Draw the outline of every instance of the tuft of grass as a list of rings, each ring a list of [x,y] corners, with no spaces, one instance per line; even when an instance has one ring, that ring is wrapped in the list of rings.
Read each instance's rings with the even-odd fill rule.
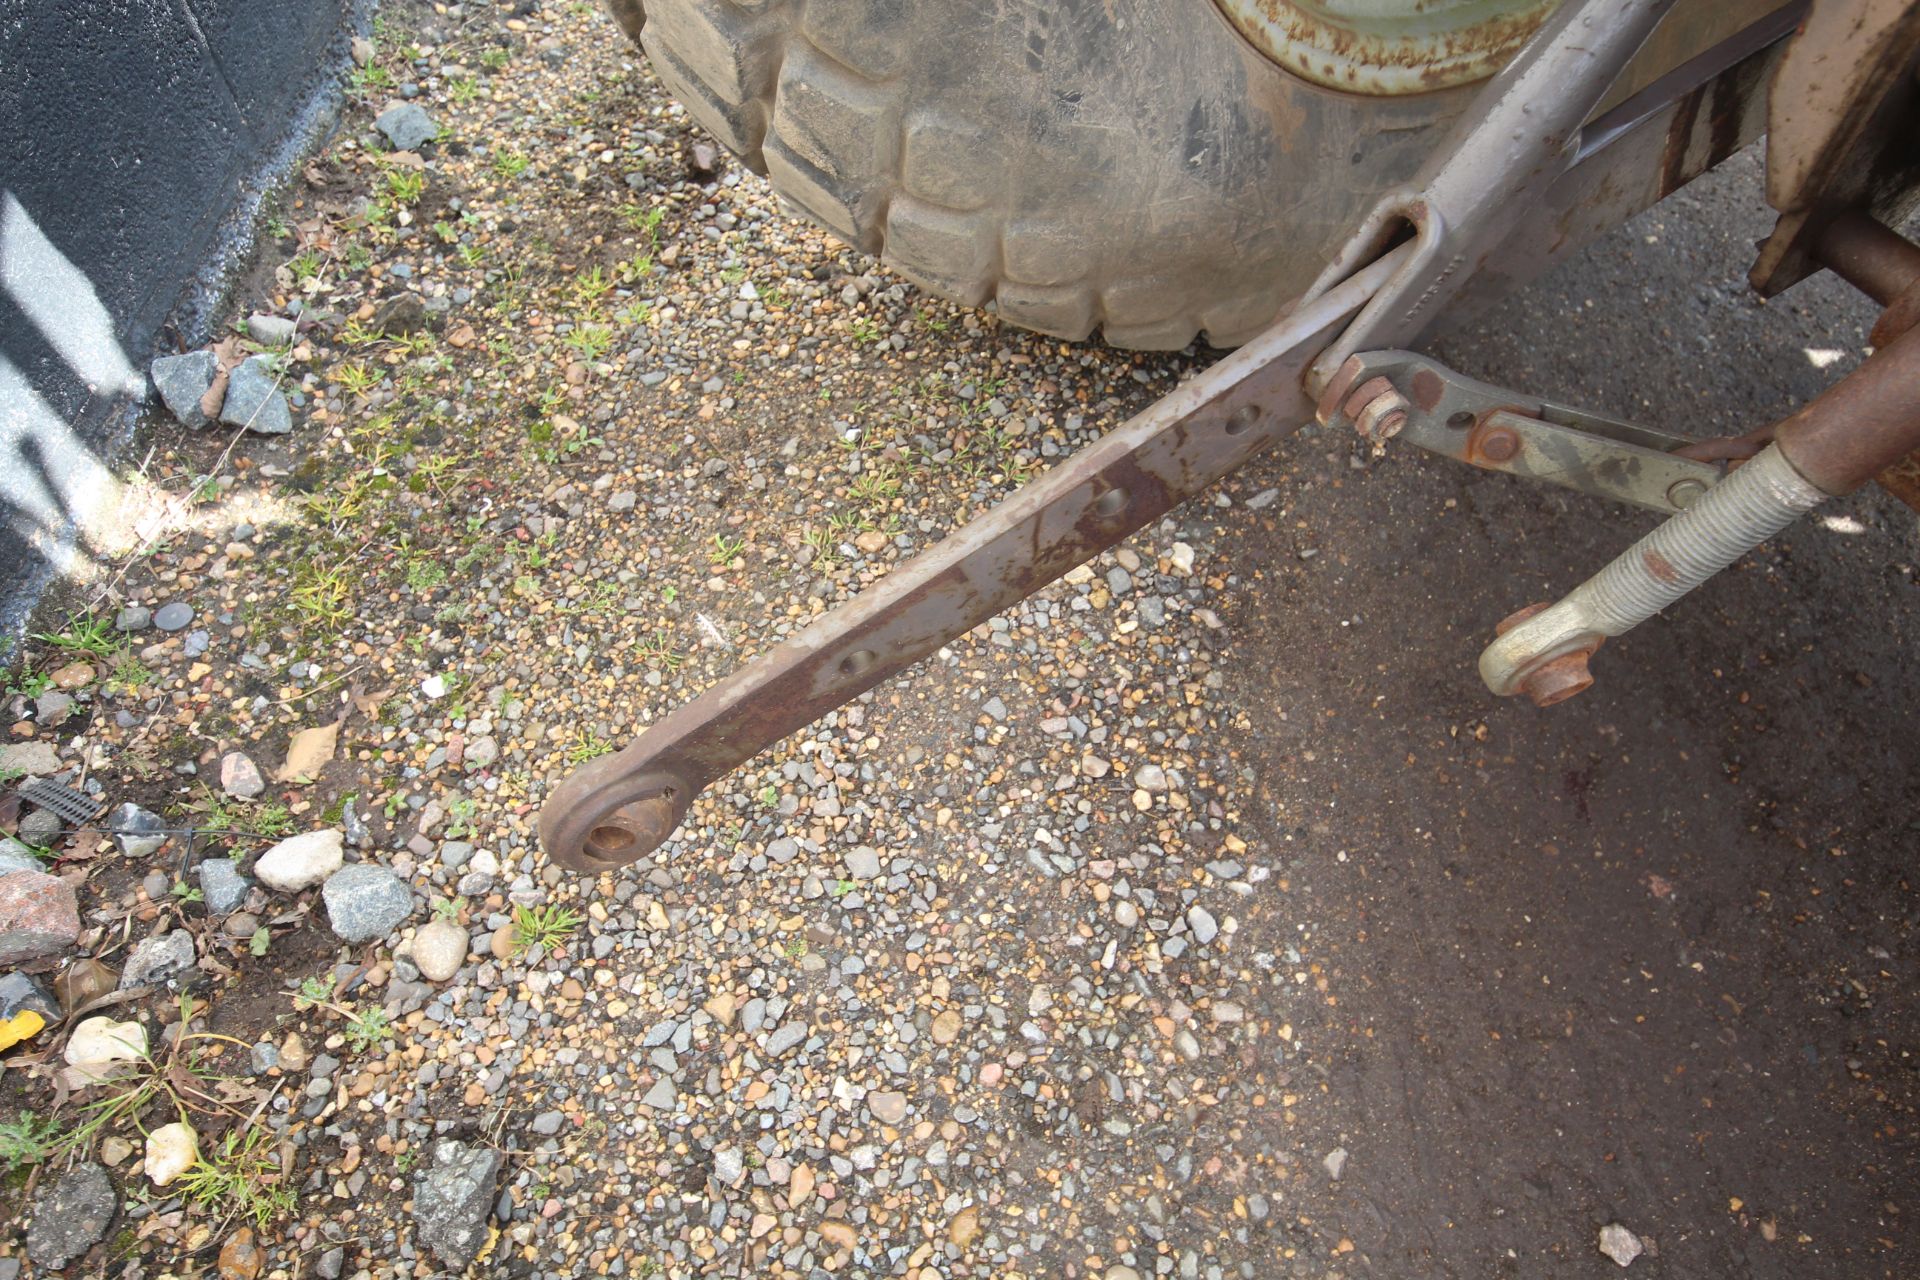
[[[538,907],[516,906],[513,913],[512,935],[513,951],[517,954],[536,947],[550,949],[567,940],[579,926],[579,916],[570,909],[556,904]]]
[[[496,176],[505,180],[516,180],[526,172],[530,165],[530,159],[524,154],[517,151],[503,151],[496,154],[493,160],[492,169]]]
[[[329,628],[336,628],[352,617],[353,582],[343,565],[324,565],[312,560],[302,562],[296,571],[294,584],[287,598],[293,607],[310,622]]]
[[[714,549],[710,554],[710,562],[716,566],[723,566],[729,564],[744,549],[745,541],[743,537],[731,537],[725,534],[716,533],[711,540]]]
[[[291,1215],[298,1208],[295,1188],[281,1180],[283,1173],[275,1156],[273,1136],[263,1127],[230,1128],[214,1152],[202,1151],[197,1161],[180,1176],[177,1186],[190,1204],[209,1214],[251,1220],[257,1230],[264,1232],[274,1220]]]
[[[577,765],[608,754],[613,750],[611,741],[594,733],[583,737],[570,748],[567,755],[569,763]]]
[[[33,636],[35,640],[54,648],[100,657],[114,656],[119,647],[115,638],[111,621],[104,617],[83,612],[69,617],[64,631],[57,633],[40,633]]]
[[[388,198],[396,205],[409,207],[418,203],[424,194],[425,176],[422,172],[408,168],[394,167],[385,172],[385,185]]]
[[[609,326],[593,324],[578,324],[562,340],[577,353],[585,363],[597,362],[610,346],[613,339],[613,332]]]

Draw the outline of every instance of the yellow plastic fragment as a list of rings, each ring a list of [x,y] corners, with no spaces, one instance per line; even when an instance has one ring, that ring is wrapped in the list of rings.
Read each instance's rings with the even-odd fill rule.
[[[46,1025],[43,1016],[32,1010],[22,1010],[0,1024],[0,1050],[4,1050],[29,1039],[38,1034]]]

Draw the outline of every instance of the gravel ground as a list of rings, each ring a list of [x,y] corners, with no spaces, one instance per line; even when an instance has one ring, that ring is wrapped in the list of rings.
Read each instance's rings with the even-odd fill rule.
[[[1037,338],[925,297],[781,212],[762,182],[717,157],[597,7],[389,7],[339,135],[305,170],[239,312],[300,317],[283,372],[290,436],[152,429],[150,546],[103,586],[95,612],[129,627],[73,681],[73,721],[21,699],[9,743],[53,743],[105,802],[133,801],[198,834],[133,854],[82,831],[57,850],[84,908],[78,949],[124,968],[148,935],[194,937],[188,1018],[233,1106],[192,1110],[205,1152],[221,1132],[266,1134],[267,1185],[294,1193],[247,1235],[233,1207],[146,1186],[139,1152],[95,1144],[125,1203],[100,1265],[220,1265],[224,1276],[532,1275],[1047,1277],[1610,1274],[1597,1231],[1623,1223],[1651,1274],[1910,1275],[1899,1219],[1912,1195],[1912,901],[1896,859],[1911,843],[1912,695],[1897,681],[1915,633],[1913,520],[1882,500],[1857,499],[1598,661],[1603,688],[1551,718],[1483,697],[1470,660],[1493,618],[1597,565],[1636,523],[1631,515],[1312,433],[712,788],[657,857],[593,881],[568,876],[538,852],[531,824],[547,788],[1164,392],[1206,356],[1146,357]],[[1753,315],[1732,284],[1750,161],[1445,344],[1463,370],[1722,431],[1744,428],[1859,357],[1862,309],[1830,290]],[[278,854],[232,916],[205,914],[222,881],[189,865],[323,829],[344,832],[345,872]],[[110,1010],[176,1040],[183,1009],[170,993]],[[0,1110],[46,1110],[48,1081],[8,1072]],[[421,106],[438,137],[397,156],[381,129],[420,128],[388,100]],[[1855,610],[1883,610],[1855,657],[1839,654]]]

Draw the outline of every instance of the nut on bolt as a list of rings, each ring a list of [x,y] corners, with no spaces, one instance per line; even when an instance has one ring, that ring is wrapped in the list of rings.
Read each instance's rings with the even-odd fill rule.
[[[1357,431],[1363,438],[1374,441],[1383,441],[1397,434],[1406,425],[1408,402],[1385,376],[1377,376],[1362,383],[1347,395],[1341,409],[1354,423]]]

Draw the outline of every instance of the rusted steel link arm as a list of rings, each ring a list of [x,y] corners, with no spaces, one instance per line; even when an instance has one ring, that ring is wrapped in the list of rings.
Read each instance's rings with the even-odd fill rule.
[[[635,861],[668,839],[700,790],[777,741],[890,677],[1200,492],[1314,416],[1300,384],[1304,367],[1401,262],[1405,249],[1395,251],[1275,325],[1268,331],[849,601],[660,721],[620,752],[589,762],[557,787],[541,812],[542,845],[563,865],[590,872]]]

